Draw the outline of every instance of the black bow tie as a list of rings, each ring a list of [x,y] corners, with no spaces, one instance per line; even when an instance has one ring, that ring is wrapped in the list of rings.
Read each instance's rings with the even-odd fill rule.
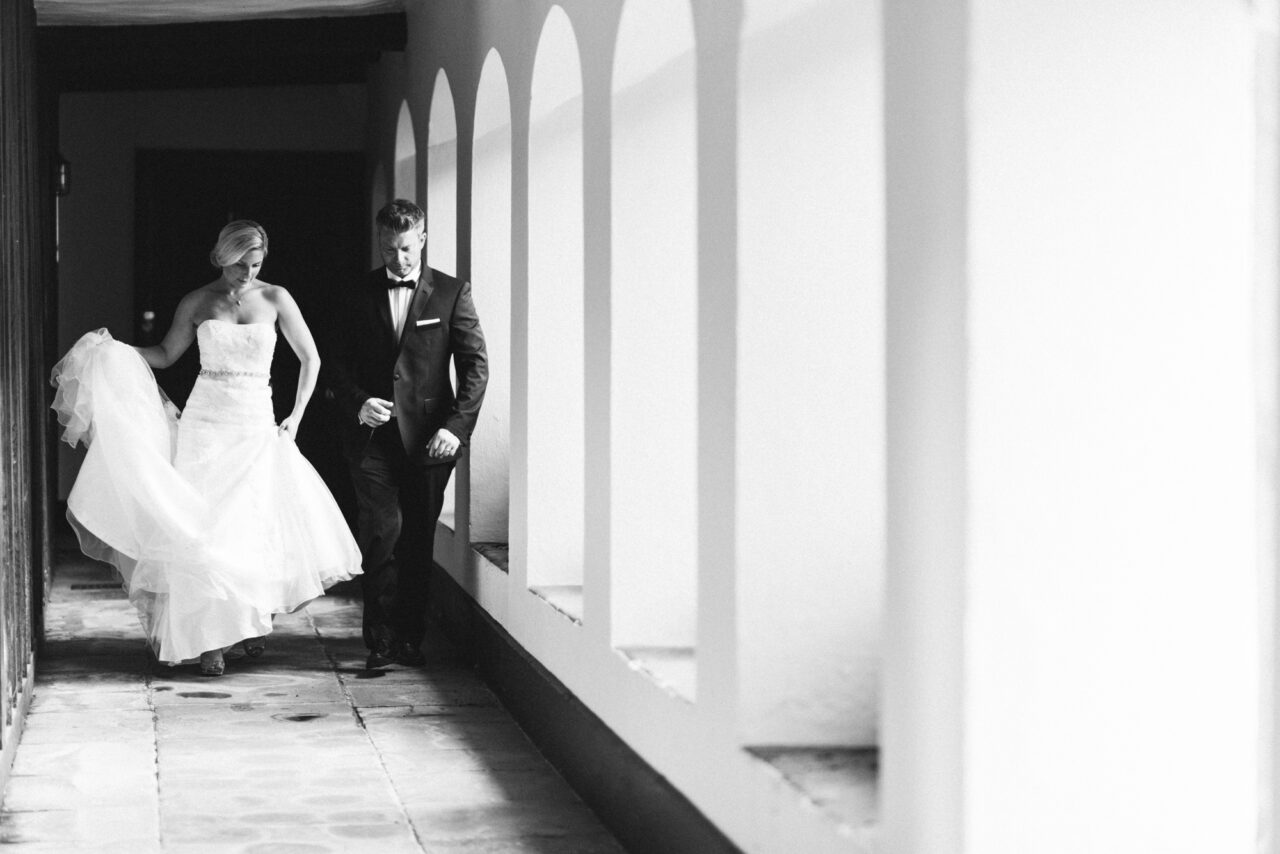
[[[388,282],[388,289],[393,290],[397,288],[406,288],[413,289],[417,283],[412,280],[401,281],[390,279]]]

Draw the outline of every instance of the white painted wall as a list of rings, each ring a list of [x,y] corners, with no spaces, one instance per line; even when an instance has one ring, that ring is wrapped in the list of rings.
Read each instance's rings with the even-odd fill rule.
[[[632,111],[615,112],[615,51],[622,0],[409,2],[409,44],[401,70],[383,69],[373,93],[376,153],[389,157],[400,100],[426,110],[439,67],[446,69],[457,111],[460,193],[470,188],[472,272],[500,269],[479,238],[499,231],[505,170],[469,123],[489,51],[500,53],[510,95],[510,322],[484,326],[510,353],[510,575],[465,553],[465,543],[438,541],[437,557],[513,637],[746,852],[1248,851],[1258,828],[1260,723],[1259,594],[1258,444],[1255,356],[1278,342],[1254,338],[1254,12],[1245,4],[1080,4],[1063,10],[998,1],[688,3],[694,31],[694,91],[674,86],[662,120],[693,112],[695,188],[669,188],[657,158],[651,183],[669,193],[673,213],[693,198],[696,229],[696,516],[649,532],[696,531],[697,700],[668,695],[613,651],[627,605],[625,567],[642,543],[626,507],[650,507],[658,490],[634,450],[635,399],[615,400],[639,375],[643,316],[624,283],[652,202],[634,177],[644,135]],[[879,814],[841,828],[744,748],[768,743],[883,746]],[[575,623],[526,588],[552,582],[584,584],[584,620]],[[566,49],[545,53],[545,29]],[[661,39],[643,59],[660,68]],[[568,563],[554,549],[582,542]]]
[[[1246,4],[1077,2],[1069,9],[984,0],[973,3],[970,88],[969,529],[966,738],[970,851],[1252,851],[1257,804],[1259,585],[1254,550],[1256,425],[1253,379],[1254,83],[1252,19]],[[1210,732],[1210,750],[1179,749]],[[1188,778],[1214,781],[1204,789],[1185,785]]]

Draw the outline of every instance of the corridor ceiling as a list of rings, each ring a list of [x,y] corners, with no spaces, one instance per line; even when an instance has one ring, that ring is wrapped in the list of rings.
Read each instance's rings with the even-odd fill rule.
[[[43,26],[88,26],[186,23],[245,20],[268,18],[301,18],[337,15],[362,15],[403,11],[403,0],[35,0],[38,25]]]
[[[36,33],[43,81],[58,91],[133,91],[186,88],[362,83],[382,52],[403,50],[408,32],[401,0],[36,0],[39,25]]]

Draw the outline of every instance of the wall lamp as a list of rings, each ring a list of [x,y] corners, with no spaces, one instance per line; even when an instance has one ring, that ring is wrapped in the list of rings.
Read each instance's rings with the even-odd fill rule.
[[[70,191],[70,164],[59,151],[55,156],[55,189],[56,195],[60,197],[69,195]]]

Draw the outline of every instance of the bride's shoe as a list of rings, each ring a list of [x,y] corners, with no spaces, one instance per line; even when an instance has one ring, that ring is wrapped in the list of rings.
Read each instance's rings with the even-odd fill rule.
[[[225,667],[224,661],[221,649],[216,649],[202,653],[199,660],[200,673],[205,676],[217,677],[223,675]]]
[[[256,658],[262,656],[265,651],[265,645],[266,639],[264,635],[259,637],[249,638],[242,641],[242,646],[246,655],[251,658]]]

